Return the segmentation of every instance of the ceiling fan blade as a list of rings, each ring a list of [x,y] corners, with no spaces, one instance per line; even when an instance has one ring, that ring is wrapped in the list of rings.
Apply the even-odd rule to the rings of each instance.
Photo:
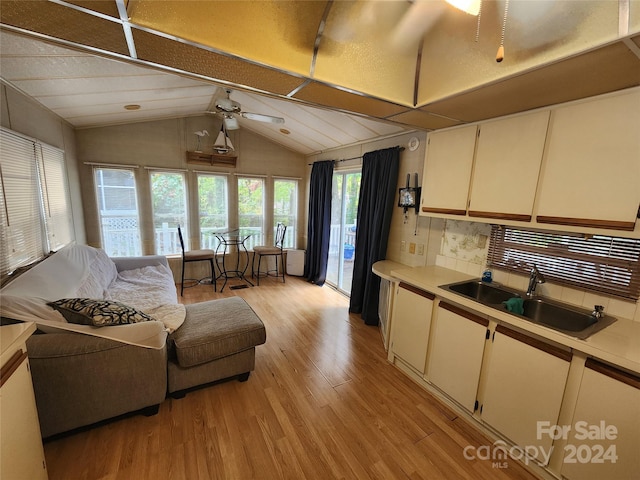
[[[254,113],[247,112],[243,112],[239,114],[244,118],[264,122],[277,124],[281,124],[285,122],[284,118]]]

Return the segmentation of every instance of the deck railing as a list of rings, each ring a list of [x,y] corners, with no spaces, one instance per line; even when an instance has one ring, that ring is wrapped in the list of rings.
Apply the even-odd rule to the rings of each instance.
[[[137,256],[142,255],[139,229],[134,226],[115,228],[111,225],[103,229],[104,243],[103,247],[109,256],[119,257],[124,256]],[[180,254],[181,250],[177,227],[169,227],[167,223],[154,230],[154,238],[157,254],[162,255]],[[264,245],[263,236],[260,227],[245,227],[239,230],[241,234],[248,235],[245,245],[250,252],[257,245]],[[214,234],[222,230],[214,228],[202,228],[200,234],[200,248],[216,250],[220,243]],[[295,231],[287,231],[287,237],[285,241],[285,246],[294,245]],[[185,248],[190,249],[188,240],[183,229],[183,236],[185,236]]]

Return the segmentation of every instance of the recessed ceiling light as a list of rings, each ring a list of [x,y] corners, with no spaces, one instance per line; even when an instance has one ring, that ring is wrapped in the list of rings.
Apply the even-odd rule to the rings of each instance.
[[[291,132],[288,130],[284,128],[280,128],[279,130],[282,134],[289,135]]]
[[[134,104],[124,105],[124,109],[129,110],[138,110],[142,107],[140,105]]]

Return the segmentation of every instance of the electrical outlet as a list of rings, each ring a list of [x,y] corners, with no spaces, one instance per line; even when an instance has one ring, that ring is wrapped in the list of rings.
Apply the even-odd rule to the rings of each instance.
[[[417,247],[417,254],[420,255],[424,255],[424,244],[418,244]]]
[[[409,245],[409,253],[411,254],[415,254],[416,246],[416,244],[412,242]]]
[[[406,241],[402,240],[404,241],[401,241],[400,251],[403,252],[407,251],[406,250]]]

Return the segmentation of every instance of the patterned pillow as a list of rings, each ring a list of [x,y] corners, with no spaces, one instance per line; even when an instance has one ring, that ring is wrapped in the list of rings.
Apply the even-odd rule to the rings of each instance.
[[[61,313],[68,322],[76,324],[99,326],[108,326],[135,323],[155,320],[154,318],[140,311],[119,302],[86,298],[65,298],[47,304]]]

